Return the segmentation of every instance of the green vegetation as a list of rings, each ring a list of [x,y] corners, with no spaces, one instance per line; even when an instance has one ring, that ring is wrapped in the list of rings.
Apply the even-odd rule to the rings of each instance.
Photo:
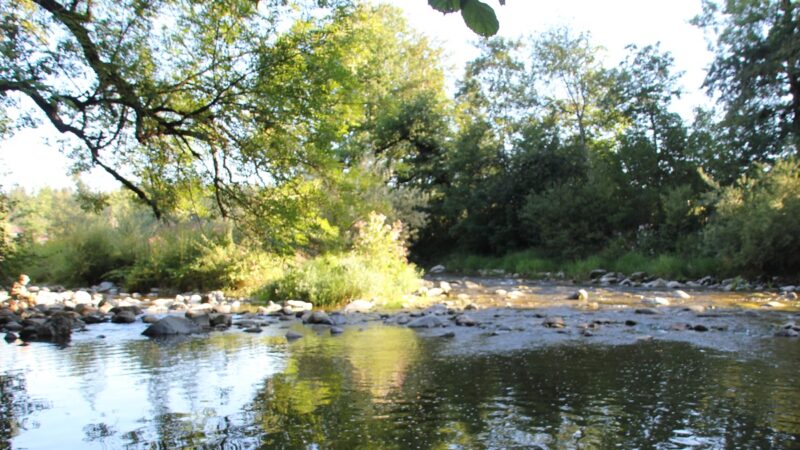
[[[719,100],[719,108],[697,111],[691,122],[675,113],[670,102],[682,92],[671,54],[656,46],[631,47],[624,61],[611,67],[589,35],[559,28],[525,40],[489,39],[479,42],[480,56],[468,63],[454,98],[447,97],[439,51],[407,25],[395,8],[352,0],[146,2],[76,1],[67,7],[51,1],[27,0],[0,4],[0,122],[3,133],[44,119],[72,140],[66,150],[77,174],[98,166],[116,178],[127,193],[92,194],[80,183],[74,193],[43,191],[33,195],[12,191],[0,198],[0,223],[3,229],[1,271],[5,281],[24,269],[37,280],[73,285],[112,279],[130,288],[221,289],[272,298],[298,297],[329,305],[353,298],[395,300],[416,289],[418,272],[406,257],[428,264],[450,259],[450,269],[472,270],[497,268],[528,275],[560,271],[579,279],[595,267],[679,278],[706,275],[797,275],[800,271],[798,156],[800,146],[800,55],[797,4],[784,1],[706,3],[696,22],[713,38],[716,56],[705,85]],[[428,2],[439,11],[462,12],[467,22],[492,10],[485,2]],[[479,33],[490,34],[493,23],[472,23]]]

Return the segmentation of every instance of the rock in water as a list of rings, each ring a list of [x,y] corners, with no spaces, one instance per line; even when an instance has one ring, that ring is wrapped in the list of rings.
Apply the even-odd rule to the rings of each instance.
[[[432,315],[428,315],[426,316],[420,317],[408,323],[407,327],[414,328],[433,328],[443,326],[446,324],[439,317]]]
[[[312,324],[318,324],[333,325],[333,322],[329,316],[323,311],[313,311],[308,317],[304,319],[304,322]]]
[[[290,330],[286,333],[285,337],[288,341],[292,341],[303,337],[303,335],[295,331],[291,330]]]
[[[543,323],[544,326],[550,328],[564,328],[565,326],[565,322],[563,318],[558,316],[554,316],[556,317],[550,317],[546,319]]]
[[[568,297],[568,299],[573,300],[587,301],[589,297],[589,296],[588,292],[584,289],[580,289]]]
[[[168,316],[150,325],[142,334],[149,337],[153,337],[175,335],[184,335],[197,333],[202,331],[200,327],[192,321],[184,317],[174,316]]]
[[[344,313],[362,313],[369,312],[374,306],[373,302],[368,301],[359,299],[358,300],[354,300],[347,304],[344,309]]]
[[[119,324],[127,324],[134,323],[136,319],[136,316],[133,311],[129,310],[120,311],[112,317],[111,322]]]

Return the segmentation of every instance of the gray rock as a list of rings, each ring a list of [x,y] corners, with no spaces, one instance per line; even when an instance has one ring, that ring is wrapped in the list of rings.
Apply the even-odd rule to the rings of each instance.
[[[461,326],[473,326],[478,325],[478,321],[466,314],[461,314],[455,317],[455,321],[456,325]]]
[[[596,279],[601,277],[606,274],[607,274],[607,270],[601,269],[595,269],[591,271],[589,275],[591,280],[592,279]]]
[[[689,294],[682,290],[678,289],[679,290],[675,290],[673,294],[674,294],[676,298],[683,299],[691,299],[691,297]]]
[[[698,314],[703,314],[706,310],[705,306],[699,305],[690,305],[685,308],[685,310]]]
[[[658,279],[645,283],[643,283],[643,286],[649,288],[663,288],[667,287],[667,281],[664,280],[660,278],[656,278]]]
[[[191,320],[184,317],[176,316],[167,316],[150,325],[142,334],[149,337],[176,335],[185,335],[202,332],[202,330],[198,325]]]
[[[646,277],[647,279],[647,272],[643,272],[639,271],[641,272],[635,272],[633,273],[628,277],[631,281],[636,282],[642,282]]]
[[[304,323],[317,324],[332,325],[334,324],[328,314],[323,311],[314,311],[306,318],[304,318]]]
[[[4,338],[6,342],[11,343],[15,342],[18,338],[18,337],[15,333],[11,332],[7,332],[9,333],[6,333],[5,338]]]
[[[73,326],[73,316],[68,313],[56,313],[45,320],[41,319],[29,319],[25,321],[25,327],[20,332],[20,338],[26,341],[31,341],[35,340],[62,343],[67,343],[70,339]]]
[[[434,328],[444,326],[445,322],[437,316],[433,315],[427,315],[415,319],[409,322],[407,326],[410,328]]]
[[[245,328],[243,331],[247,333],[250,333],[255,334],[260,333],[263,331],[260,326],[257,326],[253,327]]]
[[[20,331],[24,328],[20,323],[13,321],[6,323],[4,327],[6,331],[13,332],[18,332]]]
[[[669,306],[671,302],[667,299],[662,297],[647,297],[642,299],[642,303],[650,305],[659,306]]]
[[[195,311],[190,310],[185,313],[185,317],[194,323],[199,327],[203,329],[207,329],[211,327],[210,315],[206,312],[199,313]]]
[[[89,314],[81,319],[87,324],[96,324],[106,322],[109,320],[108,317],[98,312],[98,313]]]
[[[232,316],[229,314],[211,314],[207,317],[209,317],[209,323],[211,327],[230,327],[232,324]]]
[[[160,319],[156,316],[152,315],[143,315],[141,319],[143,323],[151,324],[155,323]]]
[[[565,322],[563,318],[559,316],[555,316],[553,317],[549,317],[544,320],[543,325],[548,328],[565,328]]]
[[[635,310],[635,314],[652,315],[660,314],[658,311],[652,308],[639,308]]]
[[[344,331],[342,328],[335,326],[334,326],[330,328],[330,334],[333,335],[338,335],[344,333]]]
[[[285,338],[289,341],[291,341],[299,339],[303,337],[303,335],[293,330],[290,330],[286,333]]]
[[[679,289],[685,286],[681,283],[677,281],[669,281],[668,283],[667,281],[666,287],[670,289]]]
[[[111,323],[124,324],[128,324],[136,322],[136,315],[130,310],[121,310],[115,314],[111,319]]]
[[[709,329],[706,325],[700,324],[698,324],[694,326],[691,328],[695,331],[700,332],[705,332],[709,331]]]
[[[800,336],[800,333],[799,333],[793,329],[780,329],[775,335],[779,337],[786,337],[795,338]]]

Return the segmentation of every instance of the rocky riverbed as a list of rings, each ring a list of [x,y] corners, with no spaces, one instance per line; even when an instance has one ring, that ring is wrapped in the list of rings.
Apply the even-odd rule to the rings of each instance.
[[[260,333],[266,328],[287,328],[300,322],[306,326],[300,331],[295,327],[284,334],[287,340],[302,339],[306,333],[340,334],[347,328],[378,324],[412,328],[424,337],[447,340],[453,352],[485,352],[513,350],[578,340],[597,344],[622,344],[651,340],[685,341],[699,346],[723,350],[743,349],[760,339],[797,338],[800,330],[800,306],[794,286],[758,291],[733,291],[721,285],[711,287],[663,282],[639,282],[638,287],[620,283],[611,285],[606,274],[583,286],[569,285],[554,281],[534,281],[505,277],[465,277],[437,274],[428,277],[424,287],[399,310],[382,310],[372,302],[356,300],[342,308],[324,311],[309,303],[295,300],[258,305],[243,299],[227,299],[222,292],[196,293],[164,297],[155,292],[145,295],[120,293],[107,283],[89,290],[54,291],[44,288],[29,288],[36,298],[28,308],[10,308],[1,291],[0,327],[7,342],[25,345],[33,340],[67,344],[73,332],[80,332],[97,323],[110,322],[123,326],[140,320],[150,325],[144,334],[151,337],[217,332],[237,332]]]

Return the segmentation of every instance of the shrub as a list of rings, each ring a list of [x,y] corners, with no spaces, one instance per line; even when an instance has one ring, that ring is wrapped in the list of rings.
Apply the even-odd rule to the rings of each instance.
[[[779,162],[770,168],[760,167],[754,176],[741,178],[735,186],[720,189],[716,194],[715,211],[703,234],[706,253],[718,257],[728,269],[748,274],[772,274],[797,275],[800,271],[800,163],[795,159],[788,159]]]
[[[307,300],[317,305],[330,305],[342,303],[355,298],[372,299],[384,302],[392,302],[419,287],[419,274],[415,267],[407,262],[406,248],[402,239],[402,228],[399,222],[389,225],[383,215],[371,213],[367,219],[356,224],[349,251],[324,255],[295,263],[282,278],[266,287],[263,295],[268,298],[281,300],[290,298]]]

